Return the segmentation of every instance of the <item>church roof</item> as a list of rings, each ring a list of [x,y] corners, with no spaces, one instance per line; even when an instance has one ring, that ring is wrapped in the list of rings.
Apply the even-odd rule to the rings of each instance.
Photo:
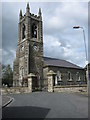
[[[51,66],[64,67],[70,68],[83,69],[83,68],[72,63],[65,60],[59,59],[54,58],[44,57],[44,65],[47,66]]]

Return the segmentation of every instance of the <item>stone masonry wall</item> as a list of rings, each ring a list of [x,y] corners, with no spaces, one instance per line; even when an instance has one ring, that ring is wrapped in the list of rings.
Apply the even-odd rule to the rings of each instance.
[[[16,94],[25,93],[29,93],[28,88],[29,87],[12,87],[10,88],[2,88],[1,93],[2,91],[2,95],[7,94]]]
[[[58,92],[71,93],[86,93],[87,91],[87,87],[85,86],[66,86],[68,87],[64,86],[62,87],[54,87],[54,92]]]

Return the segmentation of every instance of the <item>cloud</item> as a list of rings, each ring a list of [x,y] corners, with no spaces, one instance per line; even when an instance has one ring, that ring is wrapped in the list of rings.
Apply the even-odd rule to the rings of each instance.
[[[61,58],[68,60],[77,64],[84,67],[85,63],[85,51],[84,44],[83,31],[79,29],[80,30],[73,30],[73,26],[75,25],[79,25],[84,27],[86,36],[86,40],[88,40],[87,37],[87,30],[86,30],[88,26],[88,4],[80,3],[63,3],[59,6],[60,2],[58,5],[53,11],[52,16],[51,14],[46,16],[44,23],[45,23],[45,28],[44,33],[46,37],[45,38],[47,42],[49,39],[48,36],[52,36],[55,40],[55,42],[57,38],[61,44],[61,46],[60,48],[56,47],[57,48],[53,47],[53,48],[48,47],[48,49],[47,49],[48,44],[48,42],[46,45],[46,49],[49,52],[44,52],[47,54],[44,54],[50,56],[55,57],[53,56],[63,59]],[[55,55],[51,54],[51,52],[52,49],[52,54],[54,50]],[[83,12],[83,16],[82,14]],[[60,53],[60,57],[59,55]],[[50,17],[47,17],[48,16]]]
[[[87,31],[88,33],[87,27],[88,29],[88,3],[76,2],[73,3],[69,2],[60,2],[44,3],[40,2],[36,3],[31,2],[30,5],[30,9],[31,13],[33,13],[37,14],[38,13],[38,9],[40,6],[42,10],[43,22],[43,30],[44,52],[44,56],[46,56],[63,59],[68,60],[74,63],[84,67],[85,65],[85,52],[84,48],[83,35],[82,30],[73,30],[72,26],[77,25],[83,26],[85,30],[86,39],[86,41],[88,37]],[[2,36],[3,42],[2,40],[3,48],[3,61],[5,64],[8,63],[12,64],[15,57],[17,47],[18,37],[18,20],[19,10],[22,9],[24,15],[26,8],[26,3],[15,3],[11,2],[13,3],[3,3],[2,22]]]
[[[83,3],[63,3],[60,5],[59,5],[60,3],[58,3],[58,7],[53,8],[55,9],[50,8],[52,9],[51,12],[52,10],[51,14],[47,14],[47,16],[45,16],[45,33],[48,34],[57,34],[55,33],[59,34],[62,33],[60,34],[65,34],[66,32],[69,33],[70,28],[74,27],[72,26],[75,25],[82,25],[80,26],[85,25],[83,26],[87,25],[88,13],[87,6],[88,8],[87,4],[86,7],[83,7]],[[82,14],[83,12],[83,16]],[[55,32],[56,31],[58,32]]]

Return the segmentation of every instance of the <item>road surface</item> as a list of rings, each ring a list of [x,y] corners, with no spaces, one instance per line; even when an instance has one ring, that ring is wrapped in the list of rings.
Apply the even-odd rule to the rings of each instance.
[[[73,93],[74,94],[57,93],[39,92],[33,92],[35,93],[23,94],[12,95],[10,96],[14,98],[14,101],[8,106],[2,109],[3,113],[2,111],[3,118],[88,118],[88,97],[85,95],[81,95]]]

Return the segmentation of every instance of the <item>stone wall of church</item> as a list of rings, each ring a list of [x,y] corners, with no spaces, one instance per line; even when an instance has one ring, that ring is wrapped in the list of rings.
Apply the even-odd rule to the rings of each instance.
[[[87,86],[85,85],[81,86],[75,85],[70,86],[69,84],[69,86],[65,86],[61,87],[62,86],[58,87],[60,86],[55,86],[53,91],[55,92],[59,92],[72,93],[81,93],[79,92],[86,93],[87,91]]]
[[[85,70],[83,69],[68,68],[59,67],[49,66],[50,67],[45,67],[43,71],[44,71],[44,80],[46,85],[48,85],[47,78],[47,73],[51,70],[57,74],[54,76],[54,86],[59,85],[76,85],[80,84],[78,85],[82,84],[86,84],[85,74]],[[58,72],[60,74],[58,78]]]
[[[48,67],[44,67],[46,68],[43,68],[43,73],[44,85],[42,86],[48,86],[48,81],[47,83],[48,79],[47,74],[49,72]]]

